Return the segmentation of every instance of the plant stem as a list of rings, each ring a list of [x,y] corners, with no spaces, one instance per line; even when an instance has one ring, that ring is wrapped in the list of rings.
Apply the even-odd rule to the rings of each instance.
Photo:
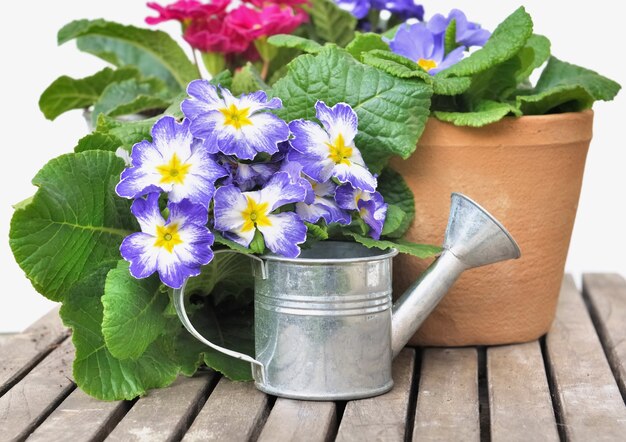
[[[194,63],[195,66],[198,74],[198,78],[201,79],[203,78],[202,75],[199,65],[198,59],[197,57],[196,50],[192,47],[191,46],[192,51],[192,55]]]
[[[262,80],[265,81],[268,74],[270,65],[270,61],[268,60],[263,60],[262,71],[261,69],[260,75]]]

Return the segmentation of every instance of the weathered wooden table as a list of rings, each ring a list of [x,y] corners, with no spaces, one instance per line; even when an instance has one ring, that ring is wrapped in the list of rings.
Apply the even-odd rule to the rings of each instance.
[[[0,338],[0,440],[59,441],[106,440],[133,441],[183,440],[188,441],[235,441],[257,439],[264,441],[370,440],[389,441],[415,440],[572,441],[626,440],[626,283],[620,276],[595,274],[584,276],[582,296],[571,277],[565,277],[556,319],[549,334],[539,341],[518,345],[482,348],[428,349],[405,349],[394,363],[395,388],[388,394],[371,399],[347,402],[304,402],[271,397],[256,391],[251,383],[233,383],[209,371],[192,378],[180,378],[171,388],[155,391],[135,401],[111,403],[97,401],[82,393],[71,380],[72,346],[55,310],[20,334]]]

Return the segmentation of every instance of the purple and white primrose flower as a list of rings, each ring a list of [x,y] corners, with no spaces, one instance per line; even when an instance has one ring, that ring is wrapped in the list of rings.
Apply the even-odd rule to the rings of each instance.
[[[278,143],[285,141],[289,138],[289,129],[286,123],[281,119],[267,111],[283,107],[280,98],[273,98],[268,101],[265,91],[259,91],[239,97],[234,97],[229,90],[222,88],[218,89],[205,80],[194,80],[188,85],[187,92],[192,97],[183,101],[181,108],[186,117],[192,121],[190,129],[194,136],[203,140],[206,148],[212,153],[221,152],[228,155],[235,155],[238,159],[247,160],[252,159],[260,152],[271,154],[278,152]]]
[[[245,163],[237,161],[231,157],[223,157],[222,162],[223,166],[230,171],[229,177],[222,184],[233,184],[243,191],[249,191],[256,187],[265,184],[280,168],[280,162],[252,163]]]
[[[400,27],[393,39],[389,41],[390,49],[395,53],[403,56],[412,60],[430,74],[433,75],[451,66],[461,60],[464,55],[465,47],[458,47],[446,55],[444,45],[444,39],[442,35],[436,35],[422,23],[418,23],[410,25],[405,24]]]
[[[250,245],[258,228],[263,236],[266,246],[274,253],[288,257],[297,257],[300,253],[299,245],[306,240],[307,229],[302,220],[297,214],[292,212],[272,213],[283,205],[304,201],[306,197],[306,190],[301,184],[293,183],[288,173],[284,172],[278,172],[272,178],[260,191],[243,192],[233,185],[221,187],[216,191],[214,201],[215,229],[222,232],[229,238],[245,247]]]
[[[368,15],[371,5],[370,0],[335,0],[335,2],[339,7],[339,8],[348,12],[358,19],[362,19]]]
[[[480,25],[473,22],[469,22],[467,18],[463,12],[457,9],[452,9],[446,18],[441,14],[436,14],[428,21],[427,26],[432,33],[436,35],[444,35],[451,21],[455,19],[456,27],[456,43],[467,48],[474,46],[484,46],[491,34],[488,30],[482,29]]]
[[[131,154],[131,167],[125,169],[121,175],[121,180],[115,189],[119,196],[127,198],[136,198],[152,192],[167,191],[170,202],[180,202],[183,198],[207,207],[214,193],[216,180],[227,175],[227,171],[218,164],[199,140],[195,140],[189,130],[190,121],[186,119],[180,124],[172,117],[166,116],[157,121],[151,130],[153,142],[145,140],[134,145]]]
[[[312,223],[316,223],[321,217],[327,224],[334,223],[349,225],[351,221],[351,215],[346,211],[339,207],[334,198],[337,185],[330,181],[319,183],[313,180],[308,179],[311,186],[313,197],[311,202],[300,202],[296,203],[296,213],[305,221]]]
[[[360,216],[363,220],[370,228],[369,235],[376,240],[380,238],[386,217],[387,209],[387,205],[379,192],[366,192],[356,189],[349,184],[345,184],[338,187],[336,191],[335,198],[339,207],[348,210],[358,210]]]
[[[148,194],[146,199],[141,198],[134,201],[130,209],[137,219],[141,228],[141,232],[134,233],[125,238],[121,244],[120,251],[123,258],[130,262],[130,273],[136,278],[146,278],[157,271],[162,282],[172,288],[180,288],[187,277],[200,275],[200,267],[207,264],[213,259],[212,245],[215,238],[206,226],[208,215],[206,208],[200,204],[194,204],[187,200],[183,200],[179,203],[168,203],[169,219],[165,222],[159,210],[159,193]]]
[[[371,0],[371,4],[374,9],[382,10],[386,10],[398,16],[404,20],[412,18],[422,21],[424,16],[424,7],[416,2],[415,0]]]
[[[304,173],[319,183],[326,182],[332,178],[336,178],[341,183],[349,183],[356,188],[371,192],[375,191],[377,184],[376,178],[368,170],[358,149],[353,142],[358,130],[358,116],[347,103],[339,103],[330,108],[323,101],[318,101],[315,106],[317,119],[322,123],[323,128],[313,122],[301,119],[293,121],[288,125],[294,137],[290,140],[293,150],[288,153],[288,160],[301,164]]]

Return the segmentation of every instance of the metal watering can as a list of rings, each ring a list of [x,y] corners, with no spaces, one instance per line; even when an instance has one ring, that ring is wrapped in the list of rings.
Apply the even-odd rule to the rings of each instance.
[[[255,260],[255,358],[219,346],[203,338],[190,322],[184,308],[184,287],[174,292],[174,303],[181,321],[191,334],[210,347],[231,356],[251,363],[256,388],[269,394],[289,398],[309,400],[349,400],[369,397],[385,393],[392,388],[392,360],[402,349],[458,278],[464,270],[520,257],[519,247],[503,226],[484,209],[467,197],[454,192],[442,254],[406,292],[392,305],[392,259],[399,252],[375,250],[350,242],[320,242],[294,259],[273,255],[259,257],[246,255]]]

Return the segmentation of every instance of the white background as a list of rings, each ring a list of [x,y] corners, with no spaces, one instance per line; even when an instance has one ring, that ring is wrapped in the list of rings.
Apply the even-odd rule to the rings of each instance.
[[[12,1],[3,3],[0,31],[2,62],[0,73],[0,136],[2,169],[0,173],[0,252],[2,283],[0,298],[0,333],[21,330],[50,309],[53,304],[36,293],[13,259],[8,243],[8,234],[12,205],[32,195],[35,190],[29,180],[51,158],[71,151],[78,138],[86,134],[86,127],[79,110],[61,116],[54,122],[47,121],[40,112],[37,105],[39,94],[58,76],[65,74],[78,78],[92,74],[104,66],[98,58],[78,52],[72,42],[57,48],[56,32],[64,23],[81,18],[101,18],[141,26],[148,10],[142,0],[110,0],[102,2],[57,0],[36,2]],[[567,263],[567,270],[578,277],[583,272],[618,272],[626,276],[626,237],[624,233],[626,174],[626,147],[624,143],[625,95],[624,91],[615,102],[596,104],[595,134],[589,155],[579,210]],[[561,59],[594,69],[626,86],[626,64],[621,36],[624,29],[623,16],[615,7],[619,3],[606,0],[590,2],[532,0],[524,3],[535,20],[535,32],[548,36],[552,42],[552,53]],[[427,17],[437,12],[447,13],[453,7],[463,9],[470,19],[491,30],[520,4],[516,1],[424,0]],[[158,27],[177,35],[178,26],[172,22]]]

